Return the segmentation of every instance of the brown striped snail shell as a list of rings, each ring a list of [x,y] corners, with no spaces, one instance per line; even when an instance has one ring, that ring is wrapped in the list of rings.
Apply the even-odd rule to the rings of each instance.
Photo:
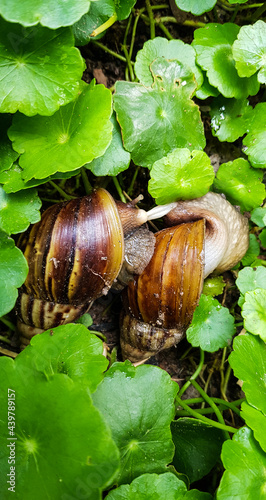
[[[130,238],[136,229],[149,219],[155,217],[154,211],[150,211],[150,215],[143,210],[136,209],[134,203],[124,204],[115,201],[105,189],[99,189],[88,196],[53,205],[44,212],[40,222],[34,225],[20,238],[18,245],[24,253],[28,263],[29,271],[26,281],[20,290],[16,306],[17,322],[22,344],[27,345],[33,335],[62,324],[72,322],[85,313],[96,298],[107,293],[120,271],[124,260],[125,237]],[[154,238],[151,232],[142,244],[137,244],[141,259],[132,266],[131,272],[142,272],[152,255],[154,248]],[[160,216],[165,214],[166,210],[159,207],[156,213]],[[144,243],[145,252],[142,251]]]
[[[176,344],[183,338],[192,318],[195,309],[202,291],[203,279],[214,271],[220,273],[233,267],[244,255],[248,249],[249,239],[248,223],[247,218],[242,215],[226,200],[219,194],[210,192],[201,198],[175,203],[172,209],[165,217],[166,224],[175,226],[156,233],[156,244],[153,256],[143,273],[130,282],[124,297],[124,310],[121,315],[121,347],[123,359],[129,359],[134,362],[146,359],[160,351]]]

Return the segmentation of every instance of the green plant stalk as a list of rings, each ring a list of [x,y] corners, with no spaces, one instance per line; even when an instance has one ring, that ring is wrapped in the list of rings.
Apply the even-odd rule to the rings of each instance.
[[[266,5],[264,2],[255,12],[252,16],[251,18],[251,22],[255,22],[266,10]]]
[[[200,361],[198,366],[196,370],[190,378],[182,387],[178,393],[178,395],[180,398],[183,394],[188,388],[191,384],[193,382],[191,381],[196,379],[201,371],[204,363],[204,352],[201,348],[200,351]]]
[[[133,177],[132,178],[130,185],[127,191],[128,195],[131,196],[131,194],[132,194],[135,182],[140,168],[140,166],[136,166]]]
[[[161,21],[160,23],[159,21],[158,25],[159,27],[163,32],[169,40],[173,40],[174,39],[168,30]]]
[[[81,169],[81,175],[85,190],[85,191],[87,195],[91,194],[91,193],[93,189],[89,181],[87,173],[85,168],[83,166]]]
[[[107,47],[103,44],[97,41],[92,40],[92,43],[103,50],[111,55],[124,62],[127,62],[126,58],[123,56],[119,54],[118,54]]]
[[[207,423],[211,426],[221,429],[227,433],[231,432],[232,433],[236,433],[237,429],[230,426],[228,426],[212,420],[199,414],[196,410],[191,409],[179,396],[176,396],[176,399],[180,406],[181,406],[188,411],[188,414],[194,417],[199,420],[201,420]]]
[[[225,425],[225,423],[222,415],[215,403],[213,401],[205,392],[198,383],[194,380],[191,381],[192,384],[197,390],[209,405],[213,410],[218,420],[221,424]],[[225,430],[225,435],[226,439],[230,439],[229,433],[226,431]]]
[[[132,15],[130,15],[126,28],[123,41],[122,48],[122,49],[124,52],[127,63],[127,67],[125,73],[125,77],[127,81],[129,80],[128,77],[128,72],[129,70],[131,82],[132,81],[136,80],[135,79],[131,58],[130,59],[129,53],[127,49],[127,38],[131,23],[132,19]]]
[[[9,340],[7,337],[0,335],[0,341],[5,342],[3,343],[11,344],[10,338]]]
[[[95,37],[103,32],[114,24],[117,20],[117,14],[115,13],[104,23],[93,31],[89,36],[91,37]]]
[[[58,191],[65,200],[71,200],[77,198],[74,196],[68,195],[61,187],[57,185],[54,181],[50,180],[49,182],[52,187]]]
[[[1,318],[0,316],[0,321],[7,326],[10,330],[15,331],[16,329],[15,325],[8,319],[4,316],[2,316]]]
[[[120,198],[122,202],[126,203],[127,201],[123,193],[120,185],[118,180],[116,176],[112,176],[113,181],[118,193]]]
[[[136,15],[133,26],[132,30],[131,41],[129,51],[129,57],[131,61],[133,50],[133,49],[135,41],[136,31],[139,19],[140,19],[140,13],[139,11]]]
[[[212,396],[211,400],[218,404],[220,408],[222,407],[225,409],[230,409],[235,412],[239,417],[240,415],[240,410],[236,407],[239,406],[244,400],[245,402],[245,397],[240,400],[235,401],[231,402],[224,401],[223,399],[217,398],[213,398]],[[189,405],[198,404],[206,400],[202,397],[197,397],[199,398],[193,398],[185,400],[187,405]],[[203,410],[203,408],[201,408],[196,410],[196,411]],[[213,410],[211,407],[211,412],[213,412]],[[177,412],[178,412],[182,410],[177,410]]]
[[[182,22],[178,22],[176,18],[172,16],[167,16],[159,18],[158,18],[157,22],[159,23],[160,22],[165,23],[170,22],[175,24],[179,24],[185,26],[189,26],[197,28],[200,27],[205,27],[206,24],[202,22],[191,21],[189,20]]]
[[[155,38],[155,21],[153,15],[152,9],[151,7],[150,0],[145,0],[146,7],[149,19],[150,29],[150,38],[153,39]]]
[[[224,367],[225,359],[227,352],[227,350],[226,346],[223,350],[223,353],[220,368],[220,375],[221,379],[220,388],[221,394],[223,398],[223,399],[227,401],[226,391],[224,385],[224,379],[225,381],[224,372]]]

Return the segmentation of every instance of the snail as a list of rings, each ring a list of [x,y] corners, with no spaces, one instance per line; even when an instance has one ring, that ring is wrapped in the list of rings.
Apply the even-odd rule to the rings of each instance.
[[[127,282],[134,273],[142,273],[154,252],[155,236],[146,228],[140,228],[146,221],[163,216],[172,207],[158,206],[148,212],[135,207],[136,200],[130,203],[115,202],[111,195],[104,189],[99,189],[88,196],[53,205],[42,214],[41,221],[31,227],[18,241],[19,248],[23,251],[28,263],[29,271],[26,281],[20,290],[15,310],[18,317],[17,325],[23,347],[28,344],[33,335],[62,324],[73,322],[87,311],[95,299],[106,293],[117,278],[125,259],[126,263],[123,274],[123,282]],[[135,239],[135,258],[132,262],[132,243]],[[141,231],[141,238],[136,238],[137,231]],[[124,251],[129,247],[128,255]]]
[[[144,360],[162,350],[177,344],[185,335],[202,292],[203,280],[212,272],[219,273],[232,268],[244,255],[248,249],[249,239],[248,220],[222,196],[209,191],[205,196],[192,200],[176,202],[171,210],[164,218],[166,223],[169,227],[155,234],[156,242],[154,253],[149,263],[140,276],[135,276],[134,280],[130,282],[124,296],[124,307],[120,321],[121,336],[120,340],[123,359],[129,359],[133,362]]]

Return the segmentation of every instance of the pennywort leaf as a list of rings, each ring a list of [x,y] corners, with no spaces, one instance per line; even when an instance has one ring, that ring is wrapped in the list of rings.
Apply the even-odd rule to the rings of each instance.
[[[69,27],[56,30],[50,30],[46,28],[36,27],[25,29],[20,25],[16,24],[11,25],[0,18],[0,112],[7,113],[14,113],[18,110],[28,116],[39,115],[52,115],[59,107],[68,103],[76,97],[79,91],[80,80],[84,69],[84,62],[78,49],[74,47],[74,39]]]
[[[114,104],[118,121],[122,129],[123,142],[126,149],[131,152],[134,164],[150,167],[157,160],[176,148],[203,149],[205,145],[205,141],[202,124],[198,108],[191,99],[191,95],[195,89],[195,83],[192,72],[181,64],[174,61],[168,61],[163,58],[157,58],[151,65],[154,82],[152,87],[146,87],[138,83],[117,81],[114,98]]]
[[[243,149],[247,155],[251,164],[255,168],[266,168],[266,153],[264,145],[266,140],[266,103],[260,103],[256,105],[253,111],[252,118],[247,135],[243,140],[244,147]]]
[[[233,344],[234,351],[229,355],[229,362],[234,372],[235,376],[243,381],[243,390],[245,393],[248,403],[256,408],[266,414],[266,382],[265,378],[266,368],[266,345],[260,337],[249,334],[245,334],[235,338]]]
[[[265,432],[266,424],[266,415],[261,412],[250,405],[246,402],[243,402],[241,408],[241,416],[245,421],[248,426],[253,430],[255,439],[258,441],[262,449],[266,452],[266,436]]]
[[[7,411],[8,390],[14,391],[17,411],[17,419],[15,448],[16,452],[16,462],[19,466],[19,480],[16,485],[16,497],[21,498],[46,500],[48,498],[62,498],[66,496],[79,497],[80,487],[85,488],[86,495],[96,500],[100,498],[102,489],[110,485],[116,475],[119,465],[119,456],[117,448],[111,437],[110,430],[99,412],[93,405],[87,388],[63,374],[57,374],[49,380],[37,372],[31,372],[25,383],[26,368],[6,357],[0,358],[1,376],[0,395],[1,403],[0,408],[1,446],[0,469],[5,478],[10,469],[8,462],[9,450],[7,443],[8,432]],[[2,497],[6,497],[7,483],[1,481],[0,492]]]
[[[71,25],[75,22],[85,13],[89,10],[90,4],[90,0],[80,0],[77,2],[74,0],[64,0],[64,2],[51,0],[26,0],[20,3],[15,0],[2,0],[0,6],[0,14],[8,21],[15,23],[19,23],[25,26],[31,26],[39,23],[52,29],[55,29],[59,27]]]
[[[148,186],[149,193],[155,198],[157,204],[163,204],[181,199],[192,199],[202,196],[207,193],[214,179],[214,172],[207,154],[202,151],[190,151],[186,148],[174,150],[166,156],[156,161],[153,165],[150,173],[151,177]]]
[[[255,95],[259,89],[259,83],[255,76],[248,78],[240,78],[235,67],[235,63],[232,56],[232,46],[237,37],[240,28],[234,23],[217,24],[211,23],[202,28],[195,30],[192,45],[196,51],[197,55],[197,62],[206,72],[210,84],[217,88],[225,97],[230,98],[242,99],[250,95]]]
[[[28,271],[28,266],[25,258],[20,249],[16,248],[14,241],[7,234],[0,230],[0,280],[1,284],[0,291],[0,317],[6,314],[12,310],[15,304],[18,294],[17,290],[25,281]]]
[[[153,82],[153,75],[151,71],[151,65],[156,58],[162,57],[168,60],[176,60],[189,68],[194,75],[197,83],[197,87],[201,86],[203,82],[203,75],[196,63],[196,55],[195,51],[191,45],[187,44],[180,40],[172,40],[168,41],[167,39],[161,37],[157,37],[152,40],[145,42],[142,49],[138,51],[134,68],[136,74],[141,83],[146,86],[152,86]]]
[[[256,237],[254,234],[250,234],[249,237],[249,247],[245,255],[241,260],[241,263],[245,266],[251,266],[258,256],[260,252],[260,247]]]
[[[237,279],[236,284],[241,293],[244,294],[249,291],[252,291],[258,288],[262,288],[266,289],[266,269],[262,267],[258,267],[257,269],[250,267],[246,267],[239,271]]]
[[[42,117],[38,116],[29,118],[19,114],[15,115],[12,126],[9,130],[9,136],[13,143],[14,149],[22,154],[19,161],[20,165],[23,169],[22,178],[27,181],[33,178],[43,179],[57,172],[64,172],[73,171],[95,158],[103,154],[111,141],[112,124],[109,119],[111,115],[111,92],[102,85],[95,85],[93,81],[90,85],[83,83],[81,95],[73,102],[63,107],[51,117]]]
[[[25,231],[28,227],[30,223],[34,223],[40,221],[40,214],[39,210],[41,206],[41,201],[36,190],[32,189],[14,194],[7,194],[0,185],[0,229],[10,235]]]
[[[36,336],[33,337],[29,346],[17,356],[16,362],[19,363],[29,369],[30,367],[43,373],[48,377],[52,377],[56,373],[64,373],[74,380],[77,380],[87,385],[92,393],[103,378],[103,372],[107,369],[108,363],[107,359],[103,355],[103,343],[96,335],[88,331],[86,327],[80,324],[70,324],[60,326]]]
[[[266,458],[265,454],[255,439],[251,430],[244,426],[234,435],[232,440],[227,440],[223,445],[222,453],[221,457],[226,470],[223,475],[217,491],[217,500],[227,500],[230,498],[248,498],[251,500],[264,500],[266,484],[265,476]]]
[[[91,39],[91,35],[94,30],[106,22],[109,18],[115,14],[115,6],[113,0],[98,0],[96,1],[92,1],[90,7],[89,12],[85,13],[72,27],[73,32],[75,39],[76,45],[81,46],[86,45]],[[92,38],[97,39],[101,37],[105,32],[104,32],[99,35]]]
[[[213,100],[210,111],[212,132],[214,136],[218,137],[220,141],[224,141],[233,142],[245,134],[248,130],[253,109],[249,104],[248,99],[225,99],[222,95]]]
[[[176,383],[172,382],[169,375],[164,371],[156,367],[145,365],[135,368],[128,362],[124,363],[116,363],[107,371],[104,379],[99,385],[93,395],[94,404],[100,409],[111,429],[113,438],[119,448],[121,457],[121,469],[118,481],[120,484],[130,482],[137,476],[145,472],[166,472],[166,465],[173,459],[174,447],[171,439],[170,424],[174,414],[174,400],[178,387]]]
[[[199,346],[204,350],[208,352],[213,352],[221,348],[226,347],[230,343],[235,330],[234,329],[234,318],[229,312],[227,308],[223,307],[218,301],[210,296],[206,296],[202,294],[200,298],[199,304],[196,309],[193,316],[192,322],[186,333],[188,341],[195,347]]]
[[[266,343],[266,289],[257,288],[257,289],[245,293],[245,299],[244,303],[242,307],[242,315],[244,319],[244,325],[245,329],[254,334],[260,336]]]
[[[7,131],[11,124],[11,116],[7,114],[0,114],[0,177],[2,172],[8,170],[11,168],[14,162],[18,158],[19,154],[13,150],[11,142],[8,138]]]
[[[234,60],[236,61],[236,68],[240,77],[249,77],[258,71],[257,77],[260,83],[266,83],[266,23],[259,19],[255,24],[241,27],[237,39],[232,46]]]
[[[225,286],[225,283],[222,276],[217,276],[215,277],[207,278],[204,280],[203,289],[203,294],[206,295],[216,296],[222,294]]]
[[[180,9],[186,12],[190,12],[196,16],[198,16],[204,13],[209,11],[213,8],[216,3],[217,0],[201,0],[200,2],[197,0],[175,0],[175,2],[179,9]]]
[[[262,228],[266,226],[266,207],[258,207],[253,210],[251,214],[251,219],[257,226]]]
[[[165,500],[167,497],[167,500],[211,500],[211,495],[208,494],[195,489],[188,492],[185,483],[179,479],[172,473],[167,472],[159,475],[155,474],[144,474],[133,480],[131,484],[123,485],[119,486],[118,488],[113,490],[107,495],[106,500]]]
[[[227,199],[233,204],[240,206],[242,211],[249,211],[261,204],[266,196],[265,187],[262,181],[263,179],[263,174],[251,168],[248,162],[242,158],[239,158],[235,160],[221,165],[216,175],[214,182],[214,187],[215,191],[225,194]]]

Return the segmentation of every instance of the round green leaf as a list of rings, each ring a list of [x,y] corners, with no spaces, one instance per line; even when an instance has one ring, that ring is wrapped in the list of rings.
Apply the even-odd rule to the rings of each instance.
[[[33,178],[43,179],[57,172],[73,171],[95,158],[102,155],[105,151],[111,140],[112,125],[109,119],[111,114],[111,92],[102,85],[95,85],[92,81],[91,85],[83,84],[83,91],[75,101],[63,107],[51,117],[42,117],[38,116],[29,118],[19,114],[15,115],[12,126],[9,130],[9,136],[13,143],[14,150],[24,154],[20,157],[20,165],[23,169],[22,178],[27,181]]]
[[[69,28],[61,29],[56,31],[41,27],[26,29],[19,25],[11,25],[0,19],[0,112],[14,113],[18,110],[28,116],[37,115],[51,115],[61,106],[73,100],[78,94],[80,81],[84,68],[84,62],[78,49],[73,46],[74,38]]]
[[[205,71],[202,71],[204,80],[202,85],[201,86],[196,92],[196,97],[203,100],[206,99],[211,96],[213,97],[217,97],[219,94],[219,93],[218,89],[212,86],[209,82]]]
[[[180,418],[172,422],[171,427],[173,439],[175,446],[175,453],[173,461],[176,470],[187,475],[191,483],[200,479],[206,475],[214,466],[220,458],[220,454],[224,437],[223,431],[191,418]]]
[[[166,500],[211,500],[212,496],[207,493],[201,492],[198,490],[190,490],[188,493],[185,483],[173,474],[168,472],[160,475],[154,474],[144,474],[137,478],[129,485],[123,485],[112,491],[107,495],[106,500]]]
[[[0,114],[0,176],[3,171],[9,170],[13,164],[13,163],[19,156],[17,152],[13,150],[11,143],[7,135],[7,130],[11,124],[11,116],[7,114]]]
[[[168,60],[176,60],[186,66],[191,70],[195,77],[198,88],[203,84],[203,76],[196,63],[196,55],[195,51],[191,45],[187,44],[180,40],[172,40],[168,41],[167,39],[161,37],[157,37],[152,40],[145,42],[142,49],[138,51],[134,68],[136,74],[138,78],[143,85],[151,87],[153,83],[153,76],[150,67],[153,61],[159,57],[163,57]]]
[[[154,83],[152,88],[147,88],[137,83],[117,81],[116,86],[116,92],[114,96],[114,104],[118,121],[122,129],[123,142],[126,149],[132,153],[132,158],[135,164],[149,167],[157,160],[176,148],[188,147],[190,149],[203,149],[205,145],[205,139],[198,106],[189,98],[195,89],[195,82],[192,73],[185,67],[175,61],[168,61],[163,58],[158,58],[151,64],[151,69],[154,76]]]
[[[121,130],[116,118],[113,113],[111,120],[113,126],[112,139],[110,144],[103,155],[102,157],[96,158],[91,162],[85,165],[84,166],[93,172],[94,175],[99,176],[104,176],[108,175],[115,176],[121,172],[128,168],[130,161],[130,153],[124,149],[121,134]]]
[[[245,329],[252,333],[261,337],[266,342],[266,289],[258,288],[245,294],[245,301],[242,307],[242,315],[244,318],[244,325]]]
[[[174,400],[178,387],[166,372],[154,366],[145,365],[135,368],[128,362],[123,363],[116,363],[108,370],[104,379],[99,385],[93,395],[94,403],[101,411],[112,430],[112,436],[120,451],[121,457],[121,469],[118,483],[130,482],[137,476],[145,472],[166,472],[166,465],[172,460],[174,448],[171,438],[170,423],[174,415]]]
[[[103,343],[97,336],[89,332],[87,328],[80,324],[63,325],[33,337],[29,346],[17,356],[16,362],[21,363],[28,368],[32,367],[43,373],[49,378],[56,373],[64,373],[74,380],[78,380],[87,384],[92,392],[94,391],[103,377],[103,372],[107,369],[108,361],[103,355]]]
[[[259,89],[259,83],[256,76],[248,78],[240,78],[236,70],[234,61],[232,55],[232,45],[236,38],[239,31],[239,27],[233,23],[217,24],[211,23],[202,28],[197,29],[194,33],[195,37],[192,44],[196,51],[197,55],[197,62],[207,73],[208,80],[212,86],[217,87],[224,96],[229,98],[234,97],[237,99],[241,99],[245,98],[249,95],[255,95]]]
[[[261,412],[245,402],[243,402],[241,408],[241,416],[245,421],[248,426],[253,430],[254,436],[259,443],[262,449],[266,452],[266,435],[265,431],[266,427],[266,415]]]
[[[203,287],[203,291],[204,295],[216,296],[222,294],[225,286],[225,283],[222,276],[216,276],[218,277],[213,277],[205,279],[204,282]]]
[[[266,269],[262,267],[255,269],[251,267],[246,267],[239,271],[237,281],[236,279],[236,284],[241,293],[244,294],[249,291],[252,291],[258,288],[262,288],[266,289]]]
[[[117,15],[118,20],[123,20],[130,16],[131,10],[134,6],[136,2],[136,0],[124,0],[122,1],[118,0],[114,0],[115,8]]]
[[[214,176],[214,172],[207,154],[202,151],[194,151],[190,152],[189,149],[176,149],[164,157],[154,163],[150,172],[151,178],[148,185],[149,192],[156,200],[156,204],[163,204],[181,199],[191,199],[203,196],[207,193],[213,182]]]
[[[37,222],[40,220],[40,214],[39,210],[41,206],[41,201],[36,190],[32,189],[14,194],[7,194],[0,185],[0,228],[8,234],[14,234],[25,231],[28,228],[29,224]]]
[[[230,344],[234,331],[234,318],[229,312],[227,308],[223,307],[218,301],[210,296],[206,296],[202,294],[198,305],[193,316],[192,322],[186,333],[188,341],[195,347],[200,346],[202,350],[209,352],[213,352]]]
[[[265,478],[266,456],[262,449],[254,438],[251,430],[243,426],[234,436],[232,440],[228,440],[223,444],[222,455],[222,460],[226,470],[223,475],[217,491],[217,500],[241,499],[256,500],[263,500],[265,497],[266,482]]]
[[[73,33],[75,38],[76,45],[81,46],[86,45],[91,39],[91,35],[94,30],[106,22],[109,18],[115,14],[115,9],[114,0],[98,0],[96,1],[92,1],[89,12],[83,15],[79,21],[72,26]],[[104,32],[99,35],[93,38],[94,40],[102,37],[105,32]]]
[[[234,371],[234,375],[243,381],[243,390],[245,393],[248,403],[256,408],[266,414],[266,382],[265,378],[266,368],[266,345],[259,337],[247,334],[235,337],[233,344],[234,351],[229,355],[229,362]]]
[[[236,62],[236,68],[240,77],[249,77],[258,71],[258,82],[266,84],[266,23],[259,19],[255,24],[241,27],[237,39],[233,45],[233,56]]]
[[[250,124],[248,132],[246,136],[243,140],[244,147],[243,150],[248,156],[250,162],[253,167],[258,168],[266,168],[266,151],[265,147],[266,139],[266,103],[260,103],[256,105],[253,111],[252,120]]]
[[[244,266],[248,266],[252,265],[254,261],[258,256],[260,252],[260,247],[256,237],[254,234],[250,234],[249,237],[249,247],[245,255],[241,260],[242,265]]]
[[[43,500],[64,498],[68,496],[78,498],[81,494],[95,500],[100,498],[101,490],[111,483],[117,471],[119,463],[119,455],[109,429],[100,413],[93,405],[87,388],[69,378],[65,375],[59,374],[48,380],[41,374],[35,372],[25,380],[26,368],[3,356],[0,360],[1,372],[0,404],[1,449],[0,468],[3,478],[11,471],[8,462],[10,450],[6,444],[15,442],[16,466],[16,499]],[[15,396],[15,441],[13,436],[8,434],[7,401],[10,388]],[[2,480],[0,487],[1,498],[6,498],[7,482]]]
[[[266,247],[266,229],[263,229],[259,236],[259,238],[263,247]]]
[[[12,238],[8,237],[5,233],[0,230],[0,280],[1,284],[0,291],[0,317],[6,314],[13,309],[18,295],[17,289],[23,284],[27,276],[28,270],[27,262],[20,249],[17,248]]]
[[[44,26],[54,29],[63,26],[71,25],[79,19],[84,14],[89,10],[90,4],[90,0],[66,0],[62,1],[58,0],[23,0],[23,2],[18,2],[15,0],[1,0],[0,7],[0,14],[7,20],[13,23],[19,23],[25,26],[31,26],[39,23]]]
[[[214,136],[218,137],[220,141],[224,141],[233,142],[246,133],[248,129],[253,109],[249,104],[248,99],[226,99],[221,96],[213,100],[210,111],[212,132]]]
[[[265,187],[262,181],[263,177],[263,174],[251,168],[248,162],[242,158],[239,158],[235,160],[221,165],[216,175],[214,182],[214,187],[215,191],[225,194],[227,199],[233,204],[239,205],[242,211],[249,211],[261,204],[266,196]]]
[[[178,8],[186,12],[190,12],[195,15],[198,16],[204,13],[209,11],[213,8],[216,3],[217,0],[201,0],[200,2],[197,0],[175,0],[175,2]]]
[[[257,226],[262,228],[266,226],[266,206],[264,207],[259,207],[254,209],[251,214],[251,219]]]

